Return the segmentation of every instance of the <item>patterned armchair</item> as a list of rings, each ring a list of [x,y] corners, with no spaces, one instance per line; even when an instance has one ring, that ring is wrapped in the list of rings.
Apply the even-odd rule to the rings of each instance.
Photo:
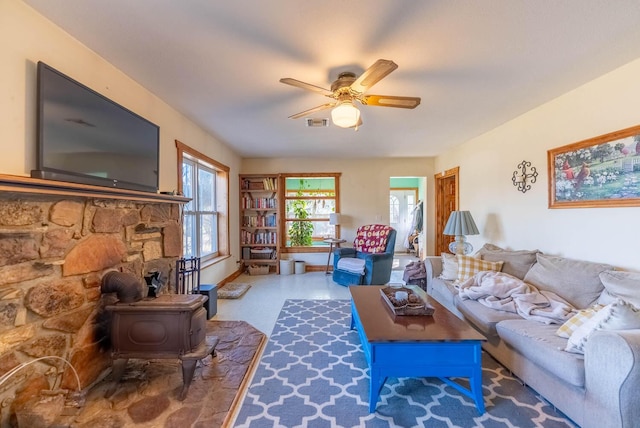
[[[333,280],[343,286],[356,285],[383,285],[389,282],[391,274],[396,236],[396,230],[386,225],[373,224],[359,227],[352,248],[338,248],[334,250],[333,275]]]

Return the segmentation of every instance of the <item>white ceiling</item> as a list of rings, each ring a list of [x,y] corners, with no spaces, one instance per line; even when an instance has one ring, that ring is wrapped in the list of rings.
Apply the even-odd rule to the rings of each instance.
[[[24,0],[24,1],[244,157],[332,157],[433,156],[470,139],[607,72],[640,57],[640,2],[636,0],[470,0],[466,1],[384,0],[230,0]],[[358,131],[330,126],[326,128],[306,128],[304,119],[291,120],[288,116],[330,101],[321,95],[279,83],[280,77],[291,77],[328,89],[340,70],[361,72],[380,58],[394,60],[400,67],[373,87],[367,93],[422,97],[422,104],[414,110],[361,106],[363,125]],[[328,109],[312,117],[329,117]]]

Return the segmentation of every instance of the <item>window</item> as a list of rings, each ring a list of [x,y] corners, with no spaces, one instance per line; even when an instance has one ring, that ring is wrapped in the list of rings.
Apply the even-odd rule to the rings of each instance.
[[[219,256],[228,255],[229,244],[228,229],[228,178],[229,168],[177,141],[179,172],[179,192],[192,200],[183,206],[183,257],[200,257],[203,263]]]
[[[408,194],[410,195],[407,195],[407,212],[409,213],[413,213],[414,210],[416,205],[416,196],[412,194]]]
[[[398,198],[394,195],[390,195],[390,223],[397,223],[399,222],[400,210],[400,203]]]
[[[292,252],[296,251],[304,252],[325,251],[328,244],[322,241],[329,237],[339,237],[339,225],[329,225],[330,213],[339,213],[339,173],[319,173],[315,174],[283,174],[284,188],[284,218],[282,235],[285,239],[285,252]]]
[[[182,173],[183,193],[192,200],[184,206],[183,215],[183,256],[188,257],[205,257],[217,255],[217,213],[215,209],[216,204],[215,179],[216,171],[203,162],[184,156],[182,164]]]

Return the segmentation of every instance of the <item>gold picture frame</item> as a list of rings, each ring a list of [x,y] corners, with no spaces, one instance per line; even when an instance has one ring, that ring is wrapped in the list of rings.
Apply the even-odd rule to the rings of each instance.
[[[640,126],[635,126],[557,148],[548,151],[549,208],[640,207]]]

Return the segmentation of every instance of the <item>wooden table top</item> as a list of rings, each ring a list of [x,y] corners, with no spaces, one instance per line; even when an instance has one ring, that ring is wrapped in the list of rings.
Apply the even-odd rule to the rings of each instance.
[[[410,288],[427,300],[435,309],[433,316],[395,316],[392,311],[383,300],[380,291],[385,286],[349,286],[350,292],[366,336],[369,342],[423,341],[453,341],[486,340],[485,336],[478,332],[465,321],[459,318],[426,294],[423,290],[416,286],[408,285],[404,287]]]

